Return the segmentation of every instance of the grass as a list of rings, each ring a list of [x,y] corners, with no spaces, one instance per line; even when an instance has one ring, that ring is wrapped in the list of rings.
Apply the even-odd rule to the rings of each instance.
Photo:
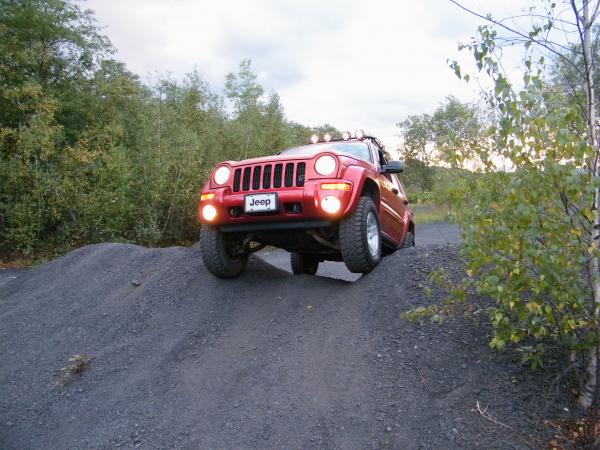
[[[416,224],[423,224],[444,221],[449,221],[450,208],[446,205],[431,203],[424,203],[422,204],[412,204],[411,208],[414,214],[414,220]]]

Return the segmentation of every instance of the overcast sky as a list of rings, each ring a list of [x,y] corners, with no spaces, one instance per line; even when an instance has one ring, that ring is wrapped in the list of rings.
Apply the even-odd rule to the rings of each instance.
[[[99,23],[118,51],[117,58],[125,62],[130,70],[148,80],[155,72],[170,73],[178,79],[196,67],[218,93],[222,90],[225,74],[236,70],[242,58],[251,58],[260,84],[269,92],[279,93],[287,119],[313,126],[329,122],[340,130],[362,128],[381,139],[392,150],[399,142],[395,124],[410,115],[431,112],[451,93],[465,102],[478,99],[476,85],[470,86],[457,79],[447,65],[446,59],[458,59],[467,64],[469,57],[458,53],[457,45],[473,36],[480,21],[446,0],[379,0],[363,1],[313,0],[239,0],[89,0],[82,6],[94,10]],[[461,3],[474,9],[500,17],[516,13],[530,2],[513,0],[465,0]]]

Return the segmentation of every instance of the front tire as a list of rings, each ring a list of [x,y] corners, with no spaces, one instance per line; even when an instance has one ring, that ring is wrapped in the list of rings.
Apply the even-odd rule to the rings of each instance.
[[[318,269],[319,264],[319,260],[313,256],[294,252],[290,253],[290,260],[293,274],[296,275],[302,274],[315,275]]]
[[[341,221],[339,230],[340,246],[343,259],[347,267],[351,272],[358,273],[368,273],[378,264],[381,258],[381,252],[382,242],[378,215],[374,203],[370,197],[364,196],[360,198],[354,211],[349,217]]]
[[[241,239],[231,236],[227,236],[218,229],[208,225],[203,225],[200,234],[200,253],[204,264],[210,273],[221,278],[233,278],[239,275],[245,269],[249,255],[242,252],[242,244]]]

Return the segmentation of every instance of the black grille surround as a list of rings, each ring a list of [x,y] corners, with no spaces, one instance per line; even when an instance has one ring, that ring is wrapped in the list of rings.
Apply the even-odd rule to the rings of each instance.
[[[293,162],[254,164],[235,168],[232,189],[234,193],[243,192],[249,192],[269,189],[269,190],[304,186],[306,169],[306,162]]]

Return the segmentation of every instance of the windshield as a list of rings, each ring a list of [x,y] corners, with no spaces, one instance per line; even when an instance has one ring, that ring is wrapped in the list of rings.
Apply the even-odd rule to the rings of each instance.
[[[305,155],[310,156],[325,151],[331,151],[346,154],[371,163],[371,154],[368,145],[363,142],[331,142],[327,143],[315,144],[289,148],[280,152],[281,155]]]

